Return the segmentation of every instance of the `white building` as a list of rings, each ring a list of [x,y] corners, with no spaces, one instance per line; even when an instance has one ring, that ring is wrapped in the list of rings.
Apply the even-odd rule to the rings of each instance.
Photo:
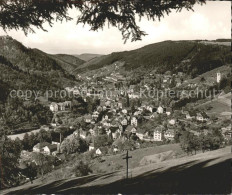
[[[219,72],[217,72],[217,83],[220,83],[221,79],[221,73]]]
[[[89,151],[91,151],[95,149],[94,144],[92,142],[89,146]]]
[[[50,110],[53,112],[57,112],[59,108],[57,103],[52,102],[50,106]]]
[[[101,155],[102,153],[100,149],[98,148],[96,151],[96,153],[97,155]]]
[[[153,111],[153,107],[151,106],[147,106],[146,109],[151,112]]]
[[[123,109],[122,112],[123,114],[127,114],[127,110],[125,109]]]
[[[128,123],[127,119],[125,117],[121,122],[122,125],[126,126]]]
[[[136,117],[132,117],[131,121],[131,125],[132,125],[136,127],[137,127],[137,121]]]
[[[157,110],[158,113],[160,114],[164,113],[164,111],[163,107],[159,106]]]
[[[53,144],[52,146],[51,144],[49,145],[44,147],[43,149],[43,153],[47,154],[48,155],[55,155],[55,154],[57,151],[57,145]]]
[[[175,119],[171,119],[170,121],[169,119],[169,124],[171,125],[175,125],[176,122]]]
[[[139,137],[140,140],[143,140],[144,134],[142,133],[136,133],[137,137]]]
[[[154,130],[154,141],[162,141],[162,132],[159,130]]]

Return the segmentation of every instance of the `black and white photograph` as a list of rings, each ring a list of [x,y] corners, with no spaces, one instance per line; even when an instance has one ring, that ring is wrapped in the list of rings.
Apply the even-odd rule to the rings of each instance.
[[[232,141],[231,118],[231,15],[231,1],[188,0],[184,1],[178,0],[0,0],[0,194],[157,194],[232,194]]]

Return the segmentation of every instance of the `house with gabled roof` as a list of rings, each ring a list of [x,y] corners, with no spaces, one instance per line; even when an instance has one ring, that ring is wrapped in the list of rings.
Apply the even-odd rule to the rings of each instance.
[[[147,107],[146,105],[146,110],[151,111],[149,112],[153,112],[153,106],[149,105]]]
[[[209,119],[208,115],[204,112],[199,112],[201,113],[197,113],[197,115],[196,119],[199,121],[203,122],[208,120]]]
[[[105,120],[113,119],[111,118],[115,115],[111,112],[107,112],[104,117]]]
[[[167,122],[171,125],[175,125],[176,124],[176,120],[174,119],[172,119]]]
[[[48,155],[55,155],[58,150],[58,148],[56,144],[50,144],[44,147],[43,148],[43,153],[47,154]]]
[[[174,140],[175,132],[173,129],[168,129],[166,132],[165,130],[164,137],[169,140]]]
[[[86,123],[91,123],[92,119],[92,117],[89,113],[88,115],[86,115],[85,114],[84,119]]]
[[[123,114],[127,114],[127,109],[123,109],[122,112]]]
[[[92,118],[97,119],[99,115],[99,112],[98,111],[94,111],[92,115]]]
[[[131,119],[131,125],[137,127],[138,121],[136,117],[134,115]]]
[[[91,121],[91,124],[95,124],[96,122],[93,118]]]
[[[106,147],[101,147],[97,149],[95,153],[97,153],[95,154],[99,156],[104,154],[104,155],[108,153],[108,148]]]
[[[58,110],[61,111],[65,111],[65,105],[62,101],[61,103],[57,103],[58,107]]]
[[[194,111],[188,111],[186,115],[186,119],[193,120],[191,119],[196,119],[197,115],[198,114]]]
[[[117,119],[113,119],[115,120],[112,120],[111,125],[113,127],[118,127],[120,123],[119,122]]]
[[[72,106],[72,102],[70,101],[66,101],[63,103],[66,110],[68,110],[66,109],[70,110]]]
[[[157,118],[158,116],[159,115],[155,112],[156,113],[151,113],[153,114],[148,117],[152,119],[154,118]]]
[[[94,143],[90,143],[89,146],[89,151],[91,151],[95,149]]]
[[[43,148],[46,146],[50,145],[51,144],[47,142],[43,142],[41,143],[37,143],[33,148],[33,152],[43,152]]]
[[[80,136],[82,139],[86,139],[87,135],[88,135],[86,131],[80,130]]]
[[[112,135],[113,140],[114,140],[121,136],[121,132],[118,127],[110,127],[109,132],[110,130],[110,134]]]
[[[171,115],[172,111],[173,110],[169,107],[166,108],[166,113],[168,116]]]
[[[127,118],[123,118],[123,120],[121,122],[122,125],[124,126],[128,125],[128,121]]]
[[[59,109],[59,107],[57,103],[53,102],[50,104],[50,110],[53,112],[57,112]]]
[[[110,127],[111,125],[111,124],[108,120],[105,120],[101,121],[101,122],[104,127]]]
[[[96,134],[96,129],[92,128],[91,129],[90,127],[89,132],[92,136],[95,136]]]
[[[136,136],[139,137],[140,140],[142,140],[146,137],[148,137],[148,132],[143,128],[138,128],[136,132]]]
[[[136,127],[132,126],[133,125],[128,125],[125,131],[130,132],[134,134],[135,134],[137,130]]]
[[[162,125],[160,125],[156,127],[153,133],[154,139],[154,141],[162,141],[162,135],[165,130],[165,127]]]
[[[161,106],[160,105],[157,109],[157,113],[161,114],[164,113],[164,108]]]
[[[123,105],[122,102],[118,102],[117,105],[118,108],[121,109],[122,109]]]
[[[158,130],[160,129],[155,129],[153,134],[154,138],[154,141],[162,141],[162,131]]]

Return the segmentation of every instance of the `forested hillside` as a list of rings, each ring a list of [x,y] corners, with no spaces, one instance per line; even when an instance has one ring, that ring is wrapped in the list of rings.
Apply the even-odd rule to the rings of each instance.
[[[45,89],[62,88],[71,84],[74,84],[76,80],[74,76],[68,73],[58,62],[47,55],[47,54],[36,49],[31,49],[27,48],[17,41],[9,37],[4,36],[0,38],[0,63],[1,73],[3,73],[0,78],[3,82],[7,82],[9,86],[13,86],[15,89],[22,88],[29,88],[38,89],[42,90]]]
[[[41,125],[51,123],[52,114],[47,106],[40,104],[34,97],[29,97],[29,99],[24,99],[23,94],[20,94],[21,98],[10,97],[10,92],[13,90],[20,90],[25,93],[25,92],[30,90],[43,95],[46,90],[58,91],[63,89],[67,86],[72,86],[78,82],[75,77],[66,71],[65,62],[59,62],[40,50],[27,48],[17,41],[8,36],[0,37],[0,114],[0,133],[4,133],[9,134],[18,129],[26,129],[40,126]],[[78,62],[82,63],[83,61],[77,58],[70,56]]]
[[[137,69],[156,69],[158,72],[163,73],[170,70],[174,72],[183,71],[194,77],[198,75],[223,65],[223,64],[230,63],[231,54],[230,51],[230,47],[226,46],[218,45],[210,45],[202,43],[199,41],[165,41],[158,43],[148,45],[142,48],[130,51],[118,52],[108,55],[101,59],[90,62],[85,66],[83,65],[75,70],[77,74],[77,72],[85,72],[89,70],[93,70],[109,65],[113,64],[115,62],[120,61],[125,62],[124,67],[126,71],[129,71]]]
[[[55,60],[56,60],[57,63],[61,65],[61,67],[67,71],[71,74],[72,74],[72,71],[77,68],[81,65],[85,63],[85,61],[80,59],[77,57],[71,55],[63,54],[58,54],[56,55],[50,55],[50,57],[51,57]]]

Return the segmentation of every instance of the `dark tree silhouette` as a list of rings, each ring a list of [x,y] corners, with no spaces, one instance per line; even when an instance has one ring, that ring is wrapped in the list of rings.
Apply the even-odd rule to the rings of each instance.
[[[90,30],[96,31],[104,28],[106,24],[116,27],[120,30],[125,41],[129,40],[134,41],[141,40],[142,35],[143,36],[147,34],[143,31],[139,29],[141,28],[137,25],[136,16],[140,18],[146,17],[150,20],[160,20],[165,14],[169,14],[173,10],[180,11],[184,8],[188,10],[193,10],[193,6],[196,4],[202,4],[206,2],[205,0],[190,0],[186,1],[178,0],[158,0],[154,1],[148,0],[134,0],[130,1],[120,0],[98,0],[94,1],[74,0],[0,0],[0,25],[4,30],[13,29],[22,29],[26,34],[29,32],[34,32],[33,26],[46,31],[43,27],[44,22],[48,22],[52,26],[54,21],[73,20],[68,14],[68,8],[76,8],[78,15],[77,20],[77,24],[81,23],[90,25],[91,29]]]

